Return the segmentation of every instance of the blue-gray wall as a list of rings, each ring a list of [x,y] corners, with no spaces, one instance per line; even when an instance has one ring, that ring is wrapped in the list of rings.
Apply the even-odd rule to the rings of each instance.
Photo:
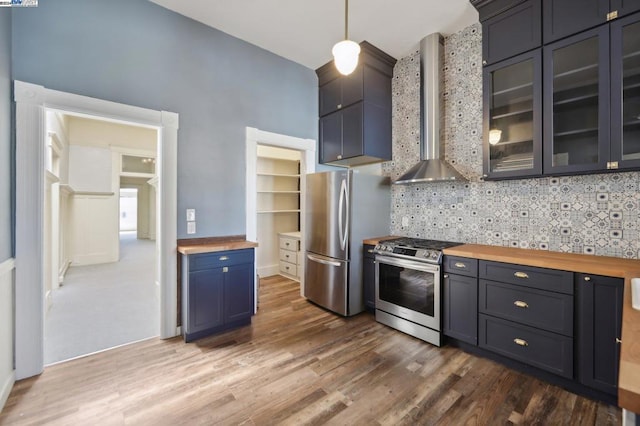
[[[10,73],[11,55],[11,13],[9,8],[0,8],[0,262],[12,257],[12,249],[11,238],[12,234],[11,215],[11,187],[12,183],[11,172],[12,167],[11,142],[11,77]]]
[[[185,208],[197,209],[197,237],[245,234],[245,126],[303,138],[317,139],[317,79],[314,71],[144,0],[40,0],[38,8],[17,8],[13,10],[13,78],[54,89],[154,109],[180,113],[178,159],[178,237],[186,239]]]

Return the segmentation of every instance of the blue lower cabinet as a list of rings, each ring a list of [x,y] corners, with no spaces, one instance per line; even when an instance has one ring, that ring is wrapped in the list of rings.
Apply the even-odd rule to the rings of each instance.
[[[189,255],[182,255],[182,328],[185,341],[189,342],[205,336],[237,327],[250,324],[254,309],[254,253],[253,249],[240,250]]]

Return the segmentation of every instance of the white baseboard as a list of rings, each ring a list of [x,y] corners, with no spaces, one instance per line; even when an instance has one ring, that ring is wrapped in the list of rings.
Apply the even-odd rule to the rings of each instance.
[[[8,377],[7,376],[0,390],[0,413],[5,405],[15,382],[15,371],[12,371]]]
[[[8,324],[4,322],[0,324],[2,331],[2,340],[0,358],[3,360],[0,366],[1,375],[0,380],[0,412],[6,403],[15,381],[15,372],[13,364],[14,349],[12,342],[12,338],[14,323],[10,320]],[[13,288],[14,283],[12,274],[15,267],[15,260],[12,258],[0,263],[0,282],[3,298],[10,299],[14,297]],[[14,300],[3,300],[3,307],[0,311],[4,317],[7,312],[3,309],[11,309]]]
[[[0,276],[1,276],[12,271],[15,267],[15,259],[11,258],[1,263],[0,264]]]
[[[59,282],[60,284],[63,283],[64,279],[69,268],[71,264],[71,262],[67,260],[68,261],[65,261],[59,271]]]
[[[118,262],[119,258],[115,257],[110,253],[100,253],[98,254],[78,255],[74,256],[72,262],[74,266],[85,266],[99,264]]]
[[[266,277],[276,275],[280,274],[279,273],[279,264],[274,264],[276,265],[271,265],[259,267],[257,268],[257,272],[260,277]]]

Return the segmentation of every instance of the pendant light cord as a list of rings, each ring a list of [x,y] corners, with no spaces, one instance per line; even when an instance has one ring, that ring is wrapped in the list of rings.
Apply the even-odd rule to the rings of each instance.
[[[348,40],[348,0],[345,0],[345,40]]]

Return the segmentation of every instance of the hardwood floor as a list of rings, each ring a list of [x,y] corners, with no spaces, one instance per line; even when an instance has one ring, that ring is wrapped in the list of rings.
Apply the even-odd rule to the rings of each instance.
[[[339,317],[313,305],[300,297],[297,283],[280,277],[261,279],[260,309],[251,326],[188,344],[177,338],[166,340],[153,339],[47,368],[41,376],[17,382],[0,417],[0,424],[23,425],[112,425],[239,424],[250,425],[289,424],[392,425],[527,424],[564,425],[621,424],[621,409],[583,398],[497,364],[450,347],[437,348],[375,322],[373,315],[365,313],[352,318]]]

